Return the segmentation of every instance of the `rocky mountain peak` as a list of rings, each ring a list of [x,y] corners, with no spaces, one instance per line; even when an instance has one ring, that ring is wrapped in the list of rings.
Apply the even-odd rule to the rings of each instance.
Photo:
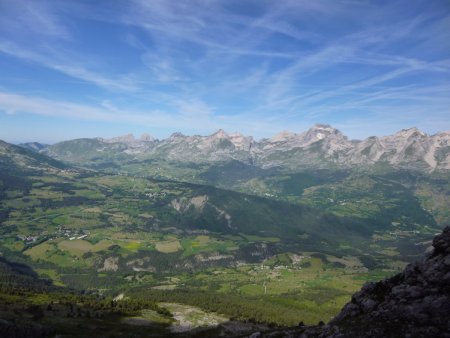
[[[304,134],[304,138],[307,143],[312,143],[327,138],[334,136],[336,136],[340,138],[345,138],[343,134],[337,129],[330,126],[331,125],[323,124],[316,124],[311,128]]]
[[[131,143],[135,142],[135,138],[133,134],[131,133],[125,135],[111,138],[112,139],[103,139],[104,142],[109,143]]]
[[[450,139],[450,130],[448,131],[440,132],[433,135],[432,137],[437,137],[441,138]]]
[[[176,139],[183,138],[186,136],[180,132],[176,132],[172,134],[169,137],[169,139]]]
[[[233,134],[229,134],[229,139],[234,145],[237,149],[247,149],[249,150],[253,141],[253,137],[249,136],[247,136],[247,137],[239,133],[231,133]]]
[[[403,129],[394,134],[393,136],[396,137],[407,139],[413,137],[425,137],[428,135],[426,134],[415,127],[411,127],[413,128]]]
[[[155,140],[154,137],[147,133],[143,133],[140,138],[139,140],[145,142],[153,142]]]
[[[341,134],[341,132],[337,129],[327,124],[316,124],[308,130],[311,132],[314,132],[328,134]]]
[[[289,140],[297,136],[295,133],[287,131],[283,131],[270,138],[269,142],[284,142]]]
[[[209,136],[210,138],[219,139],[229,138],[229,136],[223,129],[219,129],[214,133]]]

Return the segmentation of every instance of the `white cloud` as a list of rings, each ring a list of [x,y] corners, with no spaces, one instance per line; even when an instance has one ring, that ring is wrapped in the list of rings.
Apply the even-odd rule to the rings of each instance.
[[[216,115],[211,107],[199,100],[180,101],[176,102],[176,107],[171,111],[150,110],[130,111],[120,109],[110,102],[100,102],[98,106],[92,106],[64,101],[47,99],[39,97],[28,96],[6,92],[0,92],[0,111],[7,112],[11,114],[29,114],[46,116],[60,120],[70,120],[91,121],[115,123],[124,123],[141,127],[145,126],[151,128],[151,132],[160,129],[174,131],[182,131],[186,133],[200,133],[207,134],[221,128],[230,131],[240,131],[258,137],[265,137],[279,130],[287,129],[286,121],[274,121],[270,119],[257,119],[253,116],[242,114],[232,115]],[[293,127],[292,122],[289,127]]]
[[[29,50],[25,48],[20,47],[13,43],[4,41],[0,41],[0,52],[19,58],[28,62],[32,62],[74,78],[82,80],[103,88],[110,90],[132,91],[137,89],[136,84],[129,78],[122,76],[116,78],[112,78],[87,69],[79,64],[75,64],[74,61],[68,61],[74,59],[76,59],[70,55],[55,55],[51,49],[46,50],[41,52]]]
[[[16,1],[10,0],[2,1],[0,13],[0,30],[7,31],[23,37],[28,35],[39,37],[45,36],[54,39],[71,39],[70,33],[62,22],[59,17],[58,11],[59,7],[62,3],[55,4],[54,2],[26,0]]]

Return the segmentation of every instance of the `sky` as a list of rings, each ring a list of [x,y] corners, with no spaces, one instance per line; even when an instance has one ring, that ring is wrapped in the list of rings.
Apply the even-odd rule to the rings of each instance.
[[[31,141],[50,143],[81,137],[110,137],[131,133],[137,136],[145,132],[162,139],[177,131],[190,135],[208,135],[220,128],[228,132],[239,132],[259,138],[270,137],[284,130],[302,132],[316,123],[330,124],[351,138],[359,139],[374,135],[385,135],[414,126],[430,134],[450,130],[450,0],[442,0],[176,0],[91,1],[87,0],[0,0],[0,139],[15,143]]]

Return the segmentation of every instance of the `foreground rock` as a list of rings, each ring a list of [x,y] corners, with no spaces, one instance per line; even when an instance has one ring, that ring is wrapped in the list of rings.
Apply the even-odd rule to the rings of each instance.
[[[422,261],[408,265],[403,272],[393,277],[380,282],[366,284],[361,291],[353,295],[352,299],[328,325],[292,329],[262,334],[256,333],[254,337],[382,337],[450,337],[450,227],[446,227],[433,241],[433,249],[428,252]]]

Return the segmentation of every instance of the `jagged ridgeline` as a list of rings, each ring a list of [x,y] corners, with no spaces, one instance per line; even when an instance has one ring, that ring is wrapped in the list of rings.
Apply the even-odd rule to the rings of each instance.
[[[424,252],[433,236],[450,218],[449,186],[446,147],[448,134],[428,136],[416,130],[403,131],[393,136],[377,139],[377,155],[370,151],[363,161],[357,153],[365,141],[349,141],[338,131],[328,126],[319,125],[302,134],[283,133],[271,139],[256,142],[249,138],[220,131],[208,137],[175,135],[160,142],[147,135],[137,141],[132,135],[109,140],[97,139],[72,140],[53,145],[27,144],[20,147],[0,142],[0,251],[2,259],[32,268],[32,274],[25,274],[27,281],[38,280],[46,289],[23,290],[33,299],[53,300],[42,294],[70,291],[76,298],[86,293],[102,304],[110,302],[104,315],[112,320],[122,315],[111,309],[122,301],[146,300],[126,315],[139,327],[155,322],[167,334],[180,330],[180,322],[187,321],[193,327],[205,327],[232,335],[263,329],[270,325],[294,325],[301,321],[310,324],[329,320],[367,280],[377,280],[397,272]],[[60,312],[76,318],[77,309]],[[93,315],[80,309],[80,318]],[[182,315],[173,319],[168,312]],[[239,320],[239,325],[223,324]],[[15,297],[9,304],[19,302]]]
[[[450,134],[445,132],[429,136],[415,128],[403,130],[393,135],[381,137],[370,137],[364,140],[350,140],[338,130],[328,125],[319,124],[302,133],[283,132],[271,138],[257,141],[252,137],[239,134],[228,134],[221,130],[209,136],[186,136],[180,133],[174,133],[168,139],[159,140],[145,134],[138,140],[132,134],[111,139],[79,139],[61,142],[53,145],[43,145],[36,143],[22,144],[27,148],[44,153],[58,159],[73,163],[99,167],[112,167],[127,164],[161,160],[197,164],[235,160],[261,168],[270,168],[281,167],[295,170],[309,168],[351,168],[355,165],[366,168],[394,168],[413,169],[427,172],[437,170],[450,170]]]

